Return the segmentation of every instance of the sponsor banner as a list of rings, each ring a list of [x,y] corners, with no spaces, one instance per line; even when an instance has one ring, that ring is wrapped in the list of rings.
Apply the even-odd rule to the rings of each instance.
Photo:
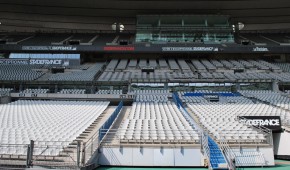
[[[37,51],[76,51],[77,49],[77,47],[69,46],[22,46],[22,50]]]
[[[102,49],[105,51],[135,51],[135,47],[129,46],[106,46]]]
[[[27,59],[0,59],[0,65],[7,65],[11,64],[20,65],[28,65],[29,64],[29,60]]]
[[[191,52],[189,51],[198,52],[218,52],[219,50],[219,48],[217,47],[162,47],[162,51],[169,51],[184,52],[182,51],[188,52],[186,51]]]
[[[254,47],[252,51],[255,52],[269,52],[270,50],[268,48],[264,47]]]
[[[269,129],[277,131],[277,130],[281,130],[281,121],[280,116],[240,116],[239,119],[240,119],[239,121],[247,125],[254,126],[263,126]]]
[[[211,101],[219,101],[219,95],[217,94],[204,94],[203,97],[208,100]]]
[[[63,61],[64,60],[54,59],[30,59],[30,60],[29,64],[32,65],[62,65]]]
[[[69,65],[69,61],[66,61],[58,59],[0,59],[0,65],[7,65],[11,64],[16,65],[62,65],[64,64]]]

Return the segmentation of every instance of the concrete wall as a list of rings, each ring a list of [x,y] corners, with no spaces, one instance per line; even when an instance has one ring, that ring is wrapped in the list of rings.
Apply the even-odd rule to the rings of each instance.
[[[234,152],[236,156],[236,162],[242,165],[243,166],[259,166],[257,167],[264,166],[273,166],[275,165],[274,160],[274,156],[273,147],[269,146],[265,146],[261,147],[261,146],[256,147],[242,146],[241,148],[239,147],[231,147]],[[240,154],[237,153],[239,152]]]
[[[173,148],[163,147],[113,147],[106,148],[105,147],[101,149],[99,161],[99,165],[123,166],[196,166],[204,166],[204,158],[200,148],[196,147],[177,147]]]
[[[290,133],[285,131],[281,133],[273,133],[274,152],[275,155],[286,155],[290,156],[290,146],[289,148],[290,140]]]

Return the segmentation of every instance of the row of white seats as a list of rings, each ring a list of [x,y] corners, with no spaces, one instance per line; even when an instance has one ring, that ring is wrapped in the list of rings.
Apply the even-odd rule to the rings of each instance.
[[[96,75],[100,72],[104,65],[104,63],[100,62],[95,64],[88,69],[86,70],[81,70],[69,72],[53,74],[48,78],[48,80],[53,81],[92,81],[94,80]]]
[[[95,93],[97,94],[122,94],[122,90],[100,90]]]
[[[20,92],[21,93],[26,93],[30,94],[31,93],[40,94],[44,94],[48,92],[50,90],[48,89],[26,89]]]
[[[164,94],[165,93],[166,94],[171,92],[169,90],[165,90],[161,89],[155,90],[151,89],[153,90],[134,90],[134,93],[138,95],[139,94],[148,94],[146,95],[151,94]]]
[[[290,109],[290,98],[286,95],[281,95],[284,93],[280,92],[276,92],[268,90],[240,90],[239,92],[243,95],[247,97],[252,97],[262,101],[270,103],[272,105],[288,110]],[[280,114],[281,118],[285,124],[290,125],[290,112],[288,111],[282,110],[283,113]],[[277,113],[277,111],[273,111],[273,114],[276,115]]]
[[[140,59],[139,62],[135,59],[130,59],[129,61],[126,59],[117,60],[119,59],[112,59],[107,66],[106,71],[114,71],[115,69],[120,70],[125,70],[126,68],[131,69],[140,69],[145,67],[160,68],[169,68],[172,70],[190,70],[190,68],[186,61],[183,59],[179,59],[178,58],[177,63],[175,59],[168,59],[167,61],[164,59],[159,59],[157,60],[153,59],[149,59],[147,62],[147,59]]]
[[[87,90],[83,89],[63,89],[57,93],[64,94],[85,94],[85,91]]]
[[[187,105],[190,109],[199,119],[202,125],[211,133],[217,138],[223,137],[230,142],[266,142],[266,137],[264,133],[259,132],[255,129],[247,126],[242,123],[238,120],[237,116],[245,116],[249,115],[254,116],[258,114],[261,115],[267,115],[273,112],[279,114],[283,111],[264,104],[256,104],[249,100],[243,97],[220,97],[220,102],[210,102],[206,100],[201,99],[202,97],[193,97],[195,98],[199,98],[200,103],[187,103]],[[228,98],[235,98],[236,103],[228,102]]]
[[[136,102],[146,102],[150,101],[159,102],[167,102],[168,100],[169,95],[137,95],[136,98]]]
[[[120,129],[120,138],[123,140],[168,140],[172,141],[176,140],[197,141],[199,140],[199,136],[193,125],[188,122],[174,103],[169,102],[165,103],[143,102],[134,102],[131,110],[128,116],[122,123]]]
[[[5,95],[7,95],[14,89],[10,88],[0,88],[0,96]]]
[[[108,106],[109,102],[78,101],[48,101],[32,100],[34,101],[26,100],[20,100],[8,104],[0,105],[0,144],[29,144],[29,140],[52,142],[66,142],[66,144],[70,143],[74,140],[90,126]]]

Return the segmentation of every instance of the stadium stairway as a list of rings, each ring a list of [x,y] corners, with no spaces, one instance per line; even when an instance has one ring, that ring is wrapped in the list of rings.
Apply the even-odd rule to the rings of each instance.
[[[214,169],[224,170],[228,170],[226,161],[223,154],[222,154],[221,150],[214,140],[209,137],[208,138],[208,144],[210,152],[210,162],[212,166],[213,169],[216,170]]]
[[[224,156],[219,146],[218,145],[212,138],[208,137],[208,144],[210,155],[210,160],[209,160],[213,170],[217,170],[215,169],[222,170],[229,170],[228,165]],[[187,113],[192,119],[193,122],[194,120],[194,124],[199,126],[202,127],[198,119],[192,111],[191,114],[187,111],[191,109],[189,109],[183,106],[183,104],[179,97],[177,93],[174,93],[173,96],[173,100],[176,104],[176,105],[181,107],[185,109]],[[204,129],[203,130],[204,132]]]

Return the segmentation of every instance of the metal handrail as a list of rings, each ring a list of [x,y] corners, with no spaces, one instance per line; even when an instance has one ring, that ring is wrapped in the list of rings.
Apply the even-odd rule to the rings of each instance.
[[[222,151],[222,153],[226,159],[227,162],[230,170],[235,170],[236,168],[236,166],[234,162],[233,163],[234,159],[236,161],[235,159],[236,157],[234,153],[230,147],[229,146],[226,140],[222,140],[224,139],[222,137],[218,144],[220,147]]]
[[[208,136],[207,132],[202,129],[194,120],[183,106],[181,101],[177,93],[173,93],[173,98],[176,104],[183,115],[188,121],[194,124],[194,126],[201,135],[202,133],[201,145],[202,143],[202,148],[208,161],[208,169],[211,170],[212,168],[212,167],[210,159],[210,152],[208,144]]]
[[[228,160],[229,164],[231,168],[235,168],[236,170],[237,166],[237,165],[241,165],[243,163],[238,161],[240,160],[236,158],[240,157],[239,156],[238,157],[229,145],[226,139],[222,137],[219,137],[219,143],[218,143],[221,148],[222,149],[224,154]],[[266,163],[266,161],[263,155],[262,153],[262,155],[258,156],[262,158],[264,163]],[[262,164],[259,164],[259,165],[263,166],[264,164],[260,163]],[[235,160],[235,163],[232,161]],[[257,165],[257,164],[253,164],[253,165]]]
[[[263,126],[261,126],[249,125],[245,123],[248,119],[245,118],[241,116],[236,118],[240,120],[238,121],[248,126],[250,126],[254,129],[263,133],[267,135],[269,135],[269,140],[271,140],[267,142],[271,145],[273,145],[273,143],[272,130]]]
[[[212,168],[211,162],[210,159],[210,150],[208,144],[208,135],[205,133],[203,133],[202,136],[202,144],[203,150],[208,161],[208,169],[211,170]]]
[[[102,132],[107,134],[105,138],[102,141],[101,145],[115,145],[119,146],[122,144],[138,144],[138,145],[154,143],[165,145],[168,144],[168,145],[177,144],[186,144],[201,145],[201,135],[195,130],[156,130],[144,130],[124,129],[110,129],[109,131],[105,130]],[[187,132],[188,134],[192,134],[189,139],[188,137],[190,136],[184,136],[182,132]],[[176,132],[180,132],[180,136],[177,136],[173,134]],[[125,133],[129,133],[131,135],[126,137]],[[170,136],[167,135],[168,132],[171,132],[172,135]],[[165,135],[161,136],[160,135],[161,131]],[[152,134],[156,134],[153,137]],[[192,135],[195,134],[196,136]]]

